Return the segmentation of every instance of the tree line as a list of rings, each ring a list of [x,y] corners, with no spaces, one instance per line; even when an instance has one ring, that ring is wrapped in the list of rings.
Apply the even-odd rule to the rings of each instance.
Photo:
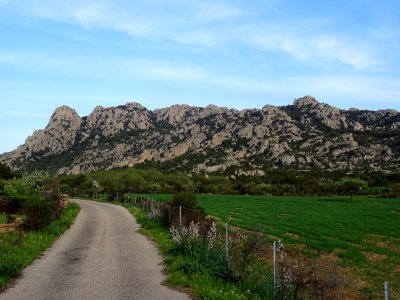
[[[77,175],[67,175],[59,176],[61,191],[73,196],[83,195],[90,196],[101,194],[107,194],[108,199],[114,199],[128,193],[141,194],[156,194],[160,193],[173,194],[184,192],[188,192],[204,194],[221,194],[278,195],[298,195],[309,196],[316,195],[320,196],[325,195],[373,195],[381,197],[400,197],[400,173],[393,173],[387,174],[379,172],[352,172],[340,171],[330,172],[318,170],[306,171],[282,169],[267,170],[263,176],[252,176],[224,173],[202,174],[188,174],[180,172],[168,172],[151,169],[124,168]]]

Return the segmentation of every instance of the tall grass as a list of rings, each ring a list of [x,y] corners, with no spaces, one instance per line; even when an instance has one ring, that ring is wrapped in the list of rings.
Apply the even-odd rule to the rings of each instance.
[[[200,223],[191,222],[188,227],[181,226],[177,227],[173,226],[169,230],[161,225],[160,220],[130,204],[122,204],[134,215],[142,227],[141,231],[152,238],[156,242],[164,257],[168,276],[166,283],[173,286],[188,288],[191,293],[203,299],[292,299],[291,295],[292,291],[289,285],[281,286],[281,292],[278,296],[273,288],[272,268],[255,256],[254,249],[259,240],[240,238],[231,240],[230,254],[227,259],[223,241],[217,232],[210,235],[211,230],[205,235],[202,231]]]
[[[66,208],[65,208],[58,219],[54,220],[45,228],[39,231],[35,231],[21,232],[17,231],[0,234],[0,290],[4,288],[7,282],[12,278],[19,276],[24,268],[30,264],[46,250],[66,229],[70,227],[81,208],[76,204],[72,203]]]

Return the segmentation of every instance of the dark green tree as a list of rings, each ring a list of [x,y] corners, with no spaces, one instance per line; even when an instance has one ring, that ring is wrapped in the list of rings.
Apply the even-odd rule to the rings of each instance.
[[[13,174],[11,170],[7,165],[0,163],[0,178],[7,179],[9,179],[13,178]]]

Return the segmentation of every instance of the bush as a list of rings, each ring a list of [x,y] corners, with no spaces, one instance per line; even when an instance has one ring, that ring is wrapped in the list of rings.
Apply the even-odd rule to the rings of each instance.
[[[179,193],[174,195],[171,204],[172,207],[177,207],[181,206],[185,208],[192,209],[198,208],[198,202],[195,194],[194,194],[190,192],[181,192]]]
[[[0,164],[0,178],[7,179],[11,179],[13,176],[11,169],[6,165],[1,163]]]
[[[30,230],[38,230],[43,228],[47,226],[51,222],[52,218],[52,209],[51,205],[39,198],[32,198],[24,203],[23,212],[26,217],[24,223],[24,227]]]
[[[62,209],[59,201],[60,199],[60,192],[58,182],[54,180],[52,180],[48,174],[44,172],[37,171],[30,174],[25,174],[19,179],[12,180],[6,183],[3,190],[3,195],[0,201],[0,210],[8,214],[24,214],[26,218],[24,222],[24,227],[31,230],[37,230],[46,226],[61,213]]]

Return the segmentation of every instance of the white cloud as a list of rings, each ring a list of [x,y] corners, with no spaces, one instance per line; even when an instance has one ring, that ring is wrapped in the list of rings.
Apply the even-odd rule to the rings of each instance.
[[[202,1],[188,2],[173,0],[167,2],[154,0],[150,1],[134,1],[130,2],[105,0],[101,1],[82,0],[60,1],[39,1],[28,0],[18,8],[37,17],[75,24],[86,28],[105,29],[124,33],[128,35],[158,42],[167,41],[178,44],[191,44],[214,49],[218,46],[233,48],[237,45],[254,47],[268,51],[285,53],[293,57],[310,63],[325,64],[341,63],[358,70],[367,70],[377,68],[386,60],[381,46],[377,42],[384,36],[393,40],[393,31],[380,29],[371,32],[369,36],[363,37],[351,32],[333,32],[328,30],[335,21],[331,19],[296,19],[273,23],[266,23],[265,16],[263,20],[258,19],[252,20],[253,8],[244,2],[240,4],[224,1]]]
[[[379,63],[372,50],[368,45],[362,45],[362,43],[356,40],[351,42],[347,39],[329,35],[309,35],[298,32],[286,32],[282,31],[278,33],[274,32],[253,36],[250,41],[255,45],[269,51],[279,51],[284,52],[296,58],[310,61],[316,59],[321,62],[332,63],[339,62],[353,67],[360,70],[371,68]]]
[[[97,24],[101,24],[103,21],[105,11],[103,6],[89,6],[85,7],[82,7],[75,10],[71,12],[73,18],[75,19],[81,24],[86,27],[89,27]]]

